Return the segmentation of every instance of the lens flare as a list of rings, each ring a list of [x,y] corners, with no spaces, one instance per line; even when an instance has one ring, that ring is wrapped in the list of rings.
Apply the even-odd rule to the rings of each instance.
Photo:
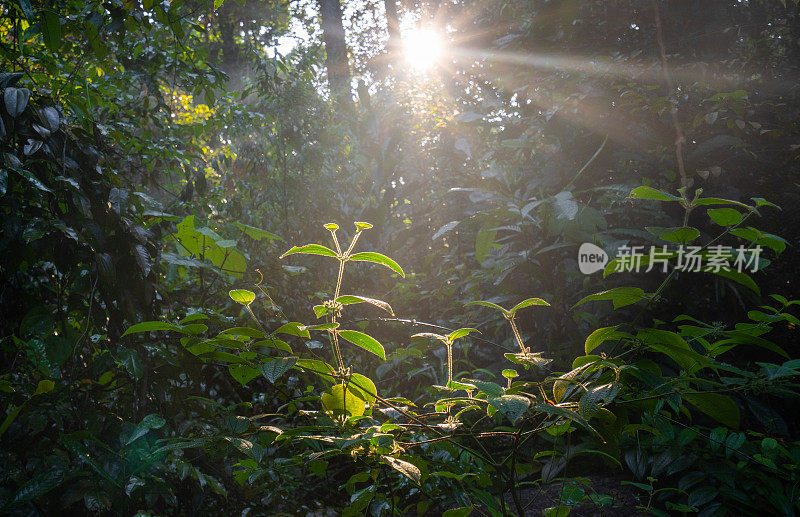
[[[420,29],[408,33],[404,38],[403,43],[405,58],[412,67],[422,71],[432,68],[438,61],[441,55],[443,46],[441,38],[438,33],[430,29]]]

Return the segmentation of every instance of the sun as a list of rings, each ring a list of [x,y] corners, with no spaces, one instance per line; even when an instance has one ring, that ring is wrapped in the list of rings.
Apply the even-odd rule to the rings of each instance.
[[[411,31],[405,35],[403,42],[404,54],[407,61],[412,67],[422,71],[431,69],[438,61],[442,53],[443,45],[442,39],[436,31],[429,29],[420,29]]]

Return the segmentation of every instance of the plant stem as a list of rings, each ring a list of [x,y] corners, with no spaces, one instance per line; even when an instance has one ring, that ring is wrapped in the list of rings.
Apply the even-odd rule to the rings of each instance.
[[[522,341],[522,339],[519,331],[514,320],[513,316],[507,319],[510,324],[516,340],[520,348],[521,353],[525,353],[526,351]]]

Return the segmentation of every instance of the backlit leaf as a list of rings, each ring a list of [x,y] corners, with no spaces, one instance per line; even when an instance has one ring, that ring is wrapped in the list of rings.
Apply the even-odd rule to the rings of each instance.
[[[539,298],[529,298],[519,303],[509,310],[509,312],[512,316],[519,310],[526,307],[534,305],[541,306],[549,306],[549,303]]]
[[[643,199],[663,201],[681,201],[680,197],[672,195],[648,186],[641,186],[632,190],[630,194],[630,199]]]
[[[278,258],[283,258],[290,255],[297,254],[306,254],[326,256],[330,257],[337,258],[336,252],[324,246],[317,244],[309,244],[301,246],[294,246]]]
[[[236,289],[234,290],[230,290],[229,293],[230,298],[234,301],[245,306],[250,305],[255,299],[255,293],[251,291],[242,289]]]
[[[717,224],[721,226],[729,226],[739,224],[743,219],[742,214],[737,210],[730,208],[719,208],[715,209],[708,209],[707,212],[710,218]]]
[[[372,337],[362,332],[351,330],[339,330],[338,335],[342,338],[376,355],[384,360],[386,359],[384,347],[379,342]]]
[[[388,456],[384,456],[383,459],[393,468],[417,484],[420,484],[421,472],[419,468],[411,463],[400,459]]]
[[[598,301],[609,300],[613,302],[614,309],[616,309],[639,302],[647,297],[645,293],[641,288],[631,287],[621,287],[590,295],[585,297],[575,304],[573,308],[589,301]]]
[[[351,416],[360,416],[364,414],[365,410],[365,401],[359,397],[353,390],[346,388],[344,385],[336,383],[331,387],[320,397],[324,409],[335,414],[345,414]]]
[[[405,277],[405,274],[402,268],[393,260],[379,253],[373,252],[362,252],[351,255],[349,259],[355,261],[367,261],[383,265],[391,269],[403,277]]]
[[[165,330],[177,330],[176,326],[170,323],[159,321],[149,321],[132,325],[123,333],[123,337],[130,334],[136,333]]]

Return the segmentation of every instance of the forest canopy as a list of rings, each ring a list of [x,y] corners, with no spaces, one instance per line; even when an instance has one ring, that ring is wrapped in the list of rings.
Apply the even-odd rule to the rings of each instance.
[[[1,515],[448,515],[794,515],[800,511],[800,461],[797,266],[800,260],[800,9],[795,0],[430,0],[7,0],[0,4],[0,489]]]

